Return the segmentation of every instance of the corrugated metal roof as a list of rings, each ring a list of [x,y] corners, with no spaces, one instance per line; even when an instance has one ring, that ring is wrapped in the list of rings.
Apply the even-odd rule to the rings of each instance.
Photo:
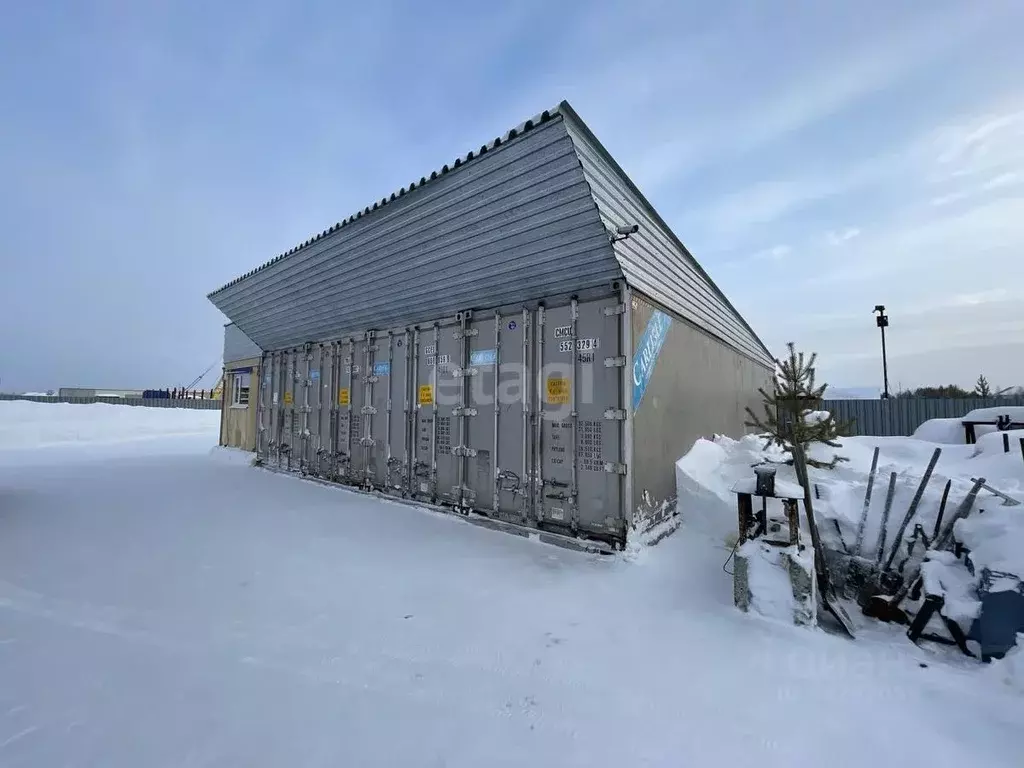
[[[625,224],[639,224],[639,232],[615,242],[614,251],[627,283],[754,360],[774,368],[774,359],[767,348],[637,187],[567,102],[562,102],[558,110],[566,119],[568,130],[603,220],[610,229]]]
[[[609,285],[622,275],[561,115],[548,113],[495,141],[481,154],[476,154],[429,181],[301,247],[286,258],[279,258],[210,295],[211,300],[265,351],[350,333],[429,321],[464,310],[516,305],[530,300]]]
[[[215,295],[229,287],[292,255],[340,229],[404,196],[414,190],[419,189],[467,163],[483,155],[524,134],[538,125],[548,121],[554,115],[558,113],[559,107],[542,112],[482,146],[477,150],[471,150],[466,155],[457,157],[453,162],[431,172],[430,176],[422,176],[418,182],[414,180],[408,185],[338,222],[316,235],[271,259],[252,270],[232,280],[209,294],[211,301]]]
[[[460,310],[504,306],[604,285],[622,279],[742,353],[771,366],[772,355],[567,102],[563,102],[466,155],[369,206],[209,294],[210,300],[265,351],[360,331],[432,320]],[[611,246],[607,227],[640,223],[641,232]]]

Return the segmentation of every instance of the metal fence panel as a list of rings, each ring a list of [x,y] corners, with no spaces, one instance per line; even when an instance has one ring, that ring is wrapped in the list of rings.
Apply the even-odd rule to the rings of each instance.
[[[834,414],[839,421],[852,422],[850,434],[862,436],[910,436],[926,420],[942,418],[961,418],[973,409],[1024,406],[1024,396],[994,398],[937,399],[927,398],[896,398],[872,400],[867,399],[845,400],[824,400],[820,407]]]

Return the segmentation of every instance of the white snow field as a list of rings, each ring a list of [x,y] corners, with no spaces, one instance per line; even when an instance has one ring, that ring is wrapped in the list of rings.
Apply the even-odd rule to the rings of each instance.
[[[856,641],[741,614],[732,605],[732,580],[721,570],[729,549],[695,516],[657,546],[617,556],[587,555],[463,523],[451,517],[286,477],[247,466],[244,455],[215,451],[216,419],[204,412],[161,411],[159,416],[125,405],[78,416],[77,443],[57,447],[29,447],[51,417],[43,406],[13,427],[10,403],[0,403],[6,450],[0,451],[0,766],[1020,766],[1024,695],[1003,683],[1007,666],[1019,657],[984,668],[951,652],[910,645],[901,629],[868,623]],[[132,422],[166,419],[167,436],[131,441]],[[208,421],[199,436],[190,420],[203,412]],[[115,439],[108,417],[116,418],[125,430]]]

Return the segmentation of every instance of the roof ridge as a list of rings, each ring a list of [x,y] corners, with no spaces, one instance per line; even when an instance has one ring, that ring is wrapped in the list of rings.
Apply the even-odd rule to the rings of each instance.
[[[524,134],[539,125],[547,122],[554,116],[561,113],[564,108],[570,105],[564,100],[554,107],[537,114],[532,118],[526,120],[485,144],[477,150],[471,150],[464,156],[459,156],[450,164],[443,165],[441,169],[432,171],[429,176],[421,176],[419,182],[414,181],[360,211],[345,218],[318,234],[267,261],[261,265],[233,279],[206,295],[210,299],[217,294],[294,254],[338,230],[385,206],[389,203],[446,175],[450,172]]]

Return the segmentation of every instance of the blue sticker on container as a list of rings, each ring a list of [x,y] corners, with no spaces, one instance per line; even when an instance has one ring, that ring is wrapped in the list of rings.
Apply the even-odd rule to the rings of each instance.
[[[378,376],[386,376],[390,375],[390,362],[376,362],[373,367],[373,375]]]
[[[493,365],[497,360],[497,349],[486,349],[484,350],[477,350],[472,352],[470,358],[470,365]]]
[[[516,330],[517,326],[517,322],[515,320],[511,320],[508,324],[508,331],[512,331]]]
[[[672,322],[670,317],[661,311],[655,310],[635,350],[632,370],[633,380],[633,390],[632,405],[635,412],[643,398],[654,367]]]
[[[311,381],[318,381],[320,377],[320,373],[319,369],[310,369],[310,377]]]

